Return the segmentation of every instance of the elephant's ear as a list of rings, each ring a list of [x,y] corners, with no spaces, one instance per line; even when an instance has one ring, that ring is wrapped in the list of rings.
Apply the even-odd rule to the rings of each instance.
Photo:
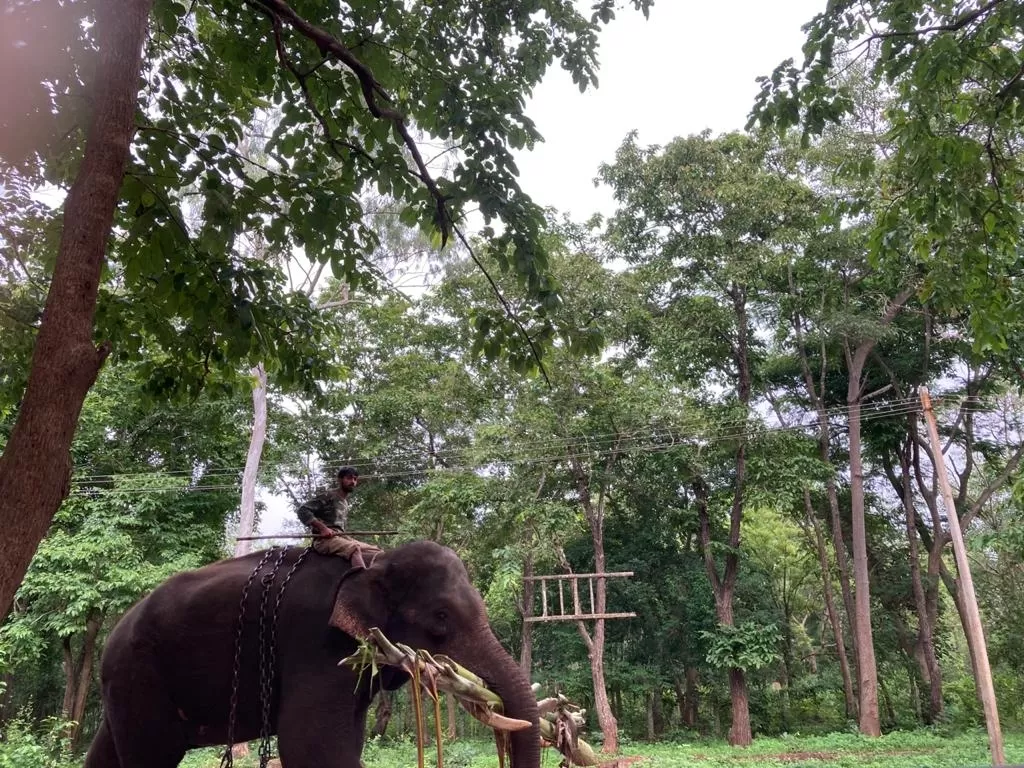
[[[358,639],[366,638],[371,627],[385,627],[387,620],[387,611],[388,597],[384,584],[382,567],[375,565],[367,569],[350,571],[343,579],[338,589],[330,619],[329,624]]]

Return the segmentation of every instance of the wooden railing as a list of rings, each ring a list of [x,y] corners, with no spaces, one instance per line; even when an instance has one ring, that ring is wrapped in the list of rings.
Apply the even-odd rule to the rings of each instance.
[[[540,582],[541,614],[528,616],[523,619],[527,622],[568,621],[629,618],[637,616],[632,612],[610,612],[596,613],[594,581],[600,579],[625,578],[633,576],[633,572],[614,572],[610,573],[580,573],[523,577],[525,581]],[[586,588],[589,595],[589,611],[585,611],[581,602],[579,581],[586,580]],[[557,582],[557,605],[554,604],[554,595],[549,607],[548,592],[548,582]],[[570,611],[566,610],[566,582],[571,582],[568,586],[569,596],[571,600]]]

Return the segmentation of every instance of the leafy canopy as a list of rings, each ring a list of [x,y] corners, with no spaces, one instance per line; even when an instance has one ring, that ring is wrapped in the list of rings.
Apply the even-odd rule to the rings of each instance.
[[[881,191],[884,212],[876,218],[871,250],[876,259],[897,258],[910,251],[930,276],[925,288],[941,305],[960,308],[971,320],[978,350],[1010,350],[1020,339],[1016,325],[1024,300],[1019,287],[1019,253],[1022,219],[1019,190],[1024,177],[1019,152],[1022,137],[1021,108],[1024,86],[1019,33],[1024,16],[1024,3],[1017,0],[930,3],[922,0],[838,0],[808,23],[803,64],[785,61],[764,79],[750,122],[780,129],[801,124],[807,137],[823,133],[829,124],[856,117],[855,82],[847,73],[858,58],[867,60],[867,87],[879,90],[888,101],[883,123],[893,147],[891,177]]]
[[[614,1],[599,0],[586,15],[570,0],[423,2],[360,0],[352,3],[268,0],[190,2],[155,0],[130,167],[124,181],[97,322],[99,337],[114,340],[116,355],[149,361],[154,391],[198,390],[214,371],[262,361],[281,384],[309,387],[333,374],[329,357],[322,354],[331,329],[304,294],[292,291],[276,262],[294,257],[326,265],[351,287],[376,284],[380,276],[371,258],[379,238],[365,215],[362,200],[371,189],[396,201],[406,225],[420,225],[443,244],[474,210],[484,219],[483,237],[499,266],[515,275],[529,296],[529,311],[542,318],[555,303],[558,285],[549,275],[543,213],[520,188],[512,152],[542,139],[524,110],[526,98],[555,61],[568,71],[581,89],[596,84],[598,33],[614,16]],[[3,76],[5,111],[0,128],[0,171],[28,188],[69,185],[84,144],[88,79],[97,50],[92,0],[43,0],[14,4],[5,18]],[[508,329],[497,308],[492,322],[476,326],[485,341]],[[646,15],[652,0],[631,0]]]

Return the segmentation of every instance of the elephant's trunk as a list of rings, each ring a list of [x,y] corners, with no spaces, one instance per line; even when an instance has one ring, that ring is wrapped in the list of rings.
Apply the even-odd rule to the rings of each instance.
[[[487,627],[471,638],[471,642],[461,643],[452,655],[463,665],[483,677],[491,689],[500,696],[504,704],[504,714],[510,717],[529,721],[533,726],[510,734],[511,758],[511,768],[540,768],[540,735],[537,703],[528,678],[514,660],[505,650]]]

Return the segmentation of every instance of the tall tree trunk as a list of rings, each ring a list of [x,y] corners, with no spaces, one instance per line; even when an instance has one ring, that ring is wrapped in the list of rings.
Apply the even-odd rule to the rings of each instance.
[[[909,440],[901,453],[902,477],[901,483],[909,552],[911,582],[918,622],[917,646],[920,650],[920,660],[923,665],[922,676],[929,688],[929,705],[924,719],[926,724],[935,723],[942,717],[943,707],[941,672],[935,651],[933,639],[933,629],[921,575],[919,558],[916,513],[911,483],[911,444]]]
[[[578,630],[586,646],[591,666],[595,708],[603,738],[602,751],[611,754],[618,751],[618,738],[617,721],[609,702],[604,669],[605,619],[596,619],[592,635],[583,622],[577,622]],[[589,525],[594,551],[595,573],[606,573],[606,561],[603,537],[603,527],[607,497],[606,481],[601,482],[595,499],[591,493],[591,476],[583,467],[578,456],[569,451],[569,459],[581,506]],[[605,578],[597,578],[595,586],[595,614],[606,614],[607,598],[607,584]],[[606,459],[604,477],[609,477],[619,454],[622,439],[616,439]],[[569,570],[569,564],[563,552],[559,552],[563,567]]]
[[[788,600],[783,600],[783,644],[781,686],[780,695],[781,725],[784,732],[789,732],[790,689],[794,662],[792,620],[792,613]]]
[[[730,512],[728,546],[723,573],[720,579],[712,550],[707,488],[701,479],[694,485],[698,496],[698,509],[703,557],[715,600],[718,622],[725,626],[734,626],[733,601],[739,563],[738,554],[744,505],[747,438],[741,435],[735,452],[733,497]],[[733,284],[728,291],[735,315],[736,335],[732,348],[733,359],[737,370],[736,395],[744,413],[744,422],[748,414],[752,388],[749,354],[749,323],[746,305],[746,291],[744,286]],[[729,730],[729,742],[734,746],[749,746],[752,742],[749,709],[749,696],[744,670],[736,667],[729,669],[732,724]]]
[[[825,407],[825,385],[828,359],[825,339],[821,341],[820,358],[820,370],[817,382],[811,370],[809,357],[805,342],[802,316],[797,312],[790,318],[796,337],[801,371],[808,397],[814,408],[817,420],[819,457],[826,466],[832,466],[830,448],[831,442],[828,412]],[[851,585],[851,579],[835,477],[831,473],[826,480],[826,494],[829,507],[832,538],[839,574],[841,594],[853,645],[854,656],[857,660],[856,612]],[[855,699],[852,709],[847,697],[847,717],[858,717],[858,706]],[[791,295],[795,298],[797,293],[792,271],[788,269],[788,277]],[[837,634],[837,648],[841,646],[845,652],[845,642],[840,642]],[[845,666],[849,669],[849,661],[845,660]]]
[[[838,498],[838,493],[835,478],[831,476],[826,481],[826,494],[828,499],[833,547],[836,555],[841,594],[852,641],[852,648],[855,660],[859,659],[858,650],[858,635],[856,627],[857,614],[852,586],[851,570],[847,553],[847,546],[843,533],[843,525]],[[828,445],[826,443],[821,450],[824,461],[830,462]],[[827,415],[823,430],[827,440],[828,429]],[[859,702],[852,714],[859,715]]]
[[[97,3],[95,26],[100,52],[93,90],[95,96],[83,160],[65,203],[61,241],[34,349],[28,383],[15,424],[0,461],[0,582],[0,616],[6,615],[34,553],[70,487],[71,463],[70,448],[84,400],[110,350],[106,345],[97,348],[93,342],[93,325],[99,281],[134,127],[143,43],[152,0],[123,0],[117,3]]]
[[[267,377],[264,367],[261,362],[251,369],[250,373],[255,379],[253,390],[253,423],[242,481],[240,516],[237,536],[240,538],[253,536],[255,527],[255,507],[256,487],[261,456],[265,442],[267,426]],[[236,540],[234,555],[238,557],[248,554],[251,549],[252,542],[247,540]]]
[[[97,639],[103,620],[102,615],[96,614],[89,618],[83,640],[78,675],[77,689],[72,706],[71,717],[75,724],[71,734],[71,743],[73,747],[77,744],[81,732],[83,719],[89,691],[91,687],[92,673],[96,652]]]
[[[654,731],[655,738],[659,738],[664,731],[665,724],[663,710],[662,693],[662,688],[660,684],[656,683],[653,688],[652,693],[652,708]]]
[[[521,629],[520,664],[524,674],[532,680],[532,622],[527,621],[533,614],[533,608],[536,582],[530,579],[534,574],[534,557],[531,549],[525,556],[523,564],[523,592],[519,608],[522,620]]]
[[[730,548],[725,557],[726,563],[723,577],[719,577],[711,546],[710,521],[708,510],[707,489],[699,479],[694,485],[700,529],[700,536],[704,557],[705,568],[712,586],[718,622],[724,626],[734,626],[733,603],[733,592],[738,564],[736,552],[738,548],[739,526],[734,513],[732,529],[736,536],[730,535]],[[729,669],[732,724],[729,730],[729,742],[734,746],[748,746],[753,742],[750,725],[748,692],[743,670],[736,668]],[[738,454],[737,466],[741,472],[744,463]]]
[[[864,344],[848,357],[848,404],[850,469],[851,479],[851,509],[855,594],[857,648],[858,658],[860,732],[870,736],[881,736],[878,703],[878,682],[872,630],[864,494],[864,473],[861,454],[861,395],[864,365],[871,346]]]
[[[447,709],[447,724],[446,737],[447,741],[452,742],[456,741],[458,737],[458,716],[457,703],[454,696],[446,693],[445,697]]]
[[[612,754],[618,751],[618,739],[617,722],[608,699],[604,665],[605,631],[605,619],[596,619],[594,628],[593,640],[589,649],[595,698],[595,707],[604,739],[602,751]],[[604,579],[598,579],[596,587],[597,591],[596,600],[598,613],[606,613],[606,584]],[[603,546],[600,562],[597,566],[597,572],[605,572]]]
[[[85,631],[82,636],[82,643],[76,658],[71,637],[64,638],[62,642],[63,650],[63,668],[65,675],[65,687],[61,712],[63,718],[72,723],[67,732],[68,738],[73,747],[81,731],[81,723],[91,684],[91,678],[98,634],[104,617],[98,613],[94,613],[87,619]]]
[[[699,671],[694,667],[687,667],[685,674],[686,683],[684,705],[683,721],[686,726],[691,728],[695,728],[698,722],[699,702]]]
[[[814,540],[822,575],[822,591],[828,622],[835,639],[837,656],[839,661],[844,693],[844,698],[847,718],[857,717],[858,708],[853,686],[849,661],[846,649],[842,625],[834,604],[831,572],[828,555],[821,526],[815,515],[809,490],[804,488],[805,517],[807,524],[813,532]]]

